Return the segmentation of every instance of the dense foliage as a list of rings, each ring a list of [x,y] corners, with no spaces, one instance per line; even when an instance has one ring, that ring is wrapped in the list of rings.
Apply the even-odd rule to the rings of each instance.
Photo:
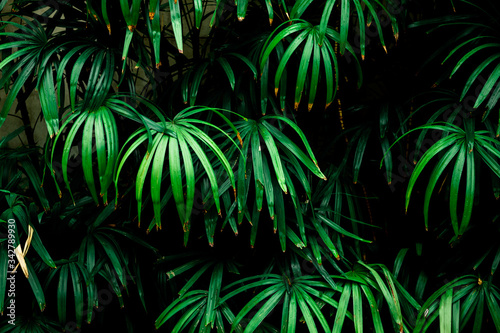
[[[500,6],[496,1],[342,0],[191,1],[95,0],[2,0],[0,39],[1,100],[0,125],[6,134],[0,141],[0,309],[3,314],[0,332],[91,332],[95,331],[234,332],[500,332],[500,286],[497,270],[499,264],[500,130]],[[14,117],[22,120],[23,127],[11,127]],[[41,141],[34,133],[42,128],[47,137]],[[34,106],[26,102],[30,95],[40,102]]]

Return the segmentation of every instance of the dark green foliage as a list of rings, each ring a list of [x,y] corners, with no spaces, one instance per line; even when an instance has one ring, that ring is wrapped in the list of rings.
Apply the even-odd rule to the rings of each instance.
[[[240,1],[125,0],[49,1],[14,0],[1,2],[0,42],[1,130],[8,128],[11,118],[19,117],[24,125],[7,131],[0,144],[0,310],[3,314],[0,332],[110,331],[215,332],[500,332],[499,245],[500,150],[499,133],[500,65],[499,6],[495,1],[342,0]],[[31,95],[41,104],[37,115],[25,101]],[[34,130],[46,125],[46,140],[35,141]],[[14,312],[8,307],[15,302],[15,322],[9,322]]]

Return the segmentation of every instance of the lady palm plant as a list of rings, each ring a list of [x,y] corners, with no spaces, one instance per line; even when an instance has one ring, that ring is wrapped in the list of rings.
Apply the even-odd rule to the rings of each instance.
[[[379,0],[309,1],[200,1],[90,0],[78,3],[58,1],[0,1],[2,10],[0,81],[5,94],[0,111],[0,125],[3,131],[19,109],[25,125],[0,138],[0,198],[3,209],[0,216],[0,312],[14,301],[6,283],[13,265],[19,264],[15,327],[6,319],[3,331],[53,331],[56,327],[70,331],[105,329],[143,331],[145,326],[168,332],[321,332],[399,332],[500,330],[498,281],[495,274],[500,260],[500,250],[493,241],[474,247],[477,237],[496,239],[499,233],[495,196],[484,196],[493,178],[493,193],[498,197],[500,172],[497,127],[490,110],[498,105],[495,67],[474,101],[473,117],[463,117],[462,105],[477,79],[495,64],[495,2],[454,2],[458,14],[448,13],[437,32],[456,27],[459,38],[443,45],[445,64],[462,54],[453,69],[450,92],[413,96],[368,98],[364,85],[376,85],[396,51],[412,38],[401,23],[414,21],[413,1]],[[404,189],[388,185],[394,173],[409,169],[415,155],[415,165]],[[490,51],[463,84],[456,75],[475,57]],[[29,117],[24,97],[32,94],[40,101],[40,114]],[[422,214],[403,216],[410,198],[422,202]],[[29,130],[42,122],[47,138],[37,142]],[[428,236],[415,232],[431,215],[433,223]],[[25,131],[30,145],[10,144]],[[426,12],[427,21],[413,23],[414,27],[438,21]],[[475,12],[459,15],[467,5]],[[417,133],[415,154],[410,139]],[[402,58],[409,69],[416,61]],[[116,327],[119,319],[125,318],[126,326]],[[374,105],[359,108],[364,100]],[[427,187],[421,188],[423,177],[427,177]],[[477,21],[484,14],[491,20]],[[409,162],[402,168],[394,163]],[[429,148],[418,158],[423,146]]]

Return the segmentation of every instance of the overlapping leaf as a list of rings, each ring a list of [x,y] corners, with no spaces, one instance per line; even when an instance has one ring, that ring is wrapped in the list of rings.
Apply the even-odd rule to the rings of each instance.
[[[425,194],[424,209],[425,224],[427,229],[429,206],[431,197],[438,180],[452,160],[455,159],[451,176],[450,189],[450,213],[453,230],[457,236],[462,235],[466,230],[472,215],[476,179],[475,160],[476,156],[480,157],[497,177],[500,177],[500,168],[497,159],[500,155],[495,142],[488,131],[475,131],[474,119],[464,118],[465,130],[449,123],[422,126],[416,129],[432,129],[450,133],[436,142],[426,151],[415,167],[410,178],[406,196],[406,209],[407,209],[412,191],[417,179],[426,165],[430,163],[431,159],[438,156],[439,160],[435,165],[429,180]],[[466,173],[465,188],[465,199],[460,224],[458,210],[458,194],[464,168]]]
[[[396,18],[389,10],[395,6],[396,2],[388,1],[389,6],[385,6],[381,1],[375,0],[352,0],[354,6],[354,10],[351,9],[351,0],[343,0],[338,2],[340,3],[340,11],[339,26],[340,38],[338,41],[340,45],[340,54],[344,54],[345,50],[349,44],[347,40],[349,31],[352,29],[350,22],[353,17],[357,18],[357,23],[359,27],[359,43],[362,60],[365,56],[366,42],[366,26],[374,23],[376,27],[381,44],[386,52],[387,52],[379,13],[384,13],[391,22],[394,37],[397,42],[399,35],[399,30]],[[325,34],[326,28],[329,23],[332,13],[335,9],[336,0],[328,0],[323,8],[320,26],[320,46]],[[304,13],[313,1],[309,0],[300,0],[296,2],[291,10],[290,17],[295,20],[301,18]]]
[[[211,111],[218,113],[225,119],[217,110],[208,108],[200,108],[192,107],[178,113],[171,122],[163,123],[163,131],[151,131],[154,136],[151,148],[144,157],[139,168],[136,179],[136,197],[138,205],[138,219],[140,224],[141,219],[143,188],[147,173],[151,165],[151,197],[155,214],[155,218],[149,229],[154,225],[161,228],[161,210],[165,203],[161,201],[161,186],[163,178],[163,169],[168,163],[168,173],[170,177],[170,187],[184,231],[187,236],[190,228],[190,220],[194,202],[195,188],[198,173],[201,169],[208,176],[211,187],[211,194],[220,215],[219,187],[211,161],[213,155],[220,162],[228,176],[234,191],[236,187],[233,171],[227,159],[221,150],[209,135],[202,130],[198,126],[202,125],[220,132],[225,133],[220,128],[207,122],[193,117],[195,115],[202,112]],[[142,128],[137,131],[129,138],[119,154],[120,158],[116,166],[114,175],[115,185],[118,191],[120,173],[126,160],[148,137],[146,129]],[[195,158],[201,165],[202,169],[194,165]]]
[[[279,64],[274,75],[274,88],[276,96],[281,88],[280,97],[286,98],[286,89],[282,89],[282,76],[292,56],[298,52],[300,60],[297,75],[294,104],[294,109],[298,109],[306,82],[306,78],[310,76],[308,108],[310,111],[315,101],[317,88],[319,84],[321,67],[325,68],[322,76],[326,83],[326,108],[333,102],[337,89],[339,72],[336,53],[332,44],[340,41],[340,34],[331,28],[326,28],[322,33],[321,26],[315,26],[308,22],[298,19],[291,21],[285,22],[276,29],[268,38],[262,50],[259,61],[262,75],[261,80],[267,80],[269,69],[267,65],[271,53],[275,49],[279,52],[278,45],[288,38],[292,37],[283,55],[279,57]],[[359,78],[358,87],[362,84],[361,70],[353,48],[347,43],[346,48],[354,56]],[[261,100],[267,100],[267,90],[262,89]],[[266,103],[262,103],[262,114],[266,113]],[[268,82],[262,82],[264,86]],[[304,42],[305,44],[299,48]]]
[[[426,332],[439,317],[439,326],[441,332],[453,332],[464,331],[474,314],[474,321],[472,325],[472,332],[481,332],[483,321],[483,317],[485,313],[484,309],[487,308],[497,332],[500,332],[500,318],[498,312],[498,303],[500,295],[496,286],[475,276],[469,275],[461,276],[446,284],[430,296],[422,306],[418,315],[415,331]]]
[[[9,87],[7,97],[3,103],[0,113],[0,127],[4,122],[9,112],[21,89],[27,85],[36,75],[38,70],[38,86],[43,114],[47,124],[47,129],[50,136],[54,136],[59,130],[59,118],[56,105],[54,106],[55,99],[53,85],[52,66],[50,60],[52,56],[57,50],[57,45],[51,43],[45,30],[40,21],[21,18],[22,24],[11,22],[1,21],[2,26],[0,36],[5,36],[9,41],[0,45],[0,50],[16,50],[0,62],[0,70],[2,70],[2,77],[0,80],[0,87]],[[4,31],[7,24],[17,30],[13,32]],[[9,84],[13,79],[13,85]]]
[[[498,32],[500,22],[497,17],[498,11],[493,1],[485,1],[480,4],[464,0],[459,0],[462,10],[459,14],[445,16],[438,19],[425,20],[414,23],[411,27],[428,26],[433,26],[433,30],[444,30],[448,28],[457,28],[450,31],[453,37],[448,38],[441,48],[436,49],[435,54],[428,59],[433,60],[441,56],[442,63],[451,65],[450,72],[446,71],[450,78],[459,72],[468,71],[466,81],[461,89],[460,100],[468,103],[473,100],[473,108],[477,108],[483,105],[485,110],[483,118],[488,117],[492,108],[496,106],[500,96],[500,90],[498,86],[500,75],[500,46]],[[479,90],[475,94],[473,88],[477,86]],[[466,67],[472,64],[471,69]]]
[[[284,116],[264,116],[257,121],[248,119],[234,123],[243,142],[241,152],[232,146],[228,151],[228,155],[238,160],[237,175],[237,194],[238,224],[246,214],[252,224],[251,247],[254,244],[261,211],[265,200],[270,217],[273,222],[274,233],[278,232],[282,249],[285,252],[287,231],[286,222],[285,195],[290,194],[300,232],[305,243],[305,231],[299,199],[298,189],[292,180],[293,174],[305,191],[307,196],[310,197],[310,187],[306,175],[307,169],[320,179],[326,179],[320,169],[310,146],[302,131],[294,122]],[[301,140],[307,153],[274,125],[275,121],[282,122],[293,130]],[[255,199],[253,207],[247,205],[249,188],[252,183],[255,190]]]

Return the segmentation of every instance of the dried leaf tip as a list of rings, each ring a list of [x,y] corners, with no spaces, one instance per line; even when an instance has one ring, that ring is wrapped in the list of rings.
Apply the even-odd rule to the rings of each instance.
[[[311,109],[312,111],[313,103],[308,103],[308,110],[310,113]]]
[[[149,19],[152,20],[153,20],[153,19],[155,15],[155,13],[153,12],[149,12]]]
[[[107,26],[108,34],[111,35],[111,29],[110,24],[107,24]]]
[[[235,134],[237,134],[237,137],[241,146],[243,147],[243,142],[239,131]]]
[[[386,54],[388,53],[387,49],[385,45],[383,45],[383,48]]]
[[[273,20],[274,19],[269,19],[269,23],[271,27],[272,26]]]
[[[239,20],[240,22],[244,20],[244,17],[243,16],[239,16],[238,18],[238,22]]]
[[[278,92],[279,88],[277,87],[275,87],[274,93],[275,91],[275,96],[279,95],[278,94]]]
[[[136,26],[134,25],[129,25],[128,27],[129,31],[133,32],[135,30]]]
[[[296,102],[294,104],[294,110],[297,111],[298,109],[299,104],[300,103]]]
[[[478,278],[478,285],[482,285],[483,281],[482,282],[481,278]]]
[[[183,54],[183,50],[181,49],[179,49],[179,53],[182,54]]]

